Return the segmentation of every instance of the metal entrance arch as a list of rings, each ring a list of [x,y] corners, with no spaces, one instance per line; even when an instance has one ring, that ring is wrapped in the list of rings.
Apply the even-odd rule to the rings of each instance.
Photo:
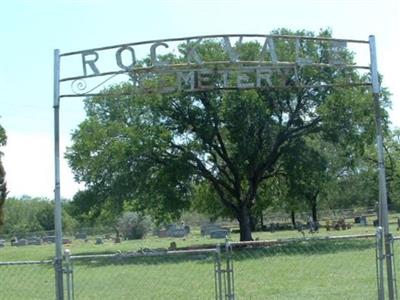
[[[391,244],[391,235],[389,231],[386,182],[379,97],[380,93],[375,44],[375,37],[371,35],[368,40],[337,39],[321,37],[281,35],[241,34],[231,34],[229,35],[207,35],[129,43],[64,53],[60,53],[58,49],[54,50],[54,119],[55,207],[55,276],[56,298],[60,300],[64,299],[63,277],[63,260],[60,179],[60,138],[59,134],[60,122],[60,102],[62,98],[95,96],[101,94],[101,89],[107,84],[130,80],[134,92],[156,93],[195,92],[219,89],[226,90],[269,88],[290,88],[284,83],[275,84],[271,79],[275,73],[287,74],[296,79],[297,71],[303,68],[322,68],[363,70],[370,73],[370,82],[349,82],[338,84],[334,82],[325,82],[320,84],[307,86],[295,81],[295,87],[325,88],[339,86],[371,86],[375,111],[377,148],[379,175],[379,222],[383,230],[385,254],[382,259],[386,259],[386,267],[378,263],[379,273],[383,275],[386,269],[388,294],[389,299],[395,299],[396,294]],[[342,55],[348,44],[368,47],[370,61],[368,65],[347,65]],[[219,42],[225,52],[226,61],[206,60],[198,51],[198,46],[208,41]],[[236,46],[248,41],[258,42],[262,46],[257,60],[251,61],[242,60]],[[295,56],[291,59],[282,59],[277,55],[276,44],[284,42],[293,45]],[[310,43],[326,49],[327,55],[318,59],[307,57],[304,50]],[[182,63],[176,63],[159,59],[159,55],[179,51],[184,59]],[[148,77],[155,75],[160,79],[156,86],[149,88],[145,83]],[[385,285],[381,277],[378,286],[379,299],[385,299]],[[144,65],[139,57],[149,57],[149,63]],[[218,78],[217,84],[210,81],[211,75]],[[166,76],[170,79],[167,84],[162,79]]]

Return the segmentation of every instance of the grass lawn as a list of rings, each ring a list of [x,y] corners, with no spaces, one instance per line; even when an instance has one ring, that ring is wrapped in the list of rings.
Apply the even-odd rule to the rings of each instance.
[[[375,239],[344,241],[318,241],[298,242],[284,246],[276,246],[264,249],[254,249],[234,250],[234,262],[236,299],[376,299]],[[212,255],[199,254],[190,256],[129,258],[125,259],[81,259],[74,262],[75,300],[94,299],[214,299],[214,259]],[[0,299],[38,299],[42,300],[54,299],[54,272],[51,265],[25,265],[21,266],[0,266]],[[143,248],[168,248],[171,241],[175,241],[178,247],[200,244],[215,243],[219,241],[203,237],[196,233],[185,239],[175,239],[150,237],[139,241],[125,241],[120,244],[106,243],[102,245],[94,245],[94,239],[88,242],[76,241],[64,247],[71,249],[72,254],[114,253],[118,250],[123,252],[134,251]],[[4,248],[0,248],[0,261],[31,260],[39,260],[53,258],[54,245],[12,247],[8,245]],[[262,240],[271,239],[299,238],[303,236],[298,231],[284,231],[275,233],[263,232],[252,235]],[[327,232],[331,235],[374,233],[376,228],[368,227],[354,227],[350,230]],[[312,236],[327,236],[325,228]],[[400,253],[400,242],[396,242],[395,254]],[[231,240],[238,241],[238,235],[232,233]]]

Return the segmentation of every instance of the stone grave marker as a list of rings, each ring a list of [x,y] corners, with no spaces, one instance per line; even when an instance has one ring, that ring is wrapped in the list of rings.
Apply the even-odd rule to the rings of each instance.
[[[211,231],[210,234],[210,238],[220,239],[224,239],[225,238],[229,235],[229,230],[225,229],[221,229],[223,228],[220,229]]]

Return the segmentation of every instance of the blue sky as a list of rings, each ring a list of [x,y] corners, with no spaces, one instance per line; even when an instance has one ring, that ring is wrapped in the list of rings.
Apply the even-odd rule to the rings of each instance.
[[[377,40],[378,62],[379,71],[384,77],[383,85],[392,91],[393,108],[391,115],[393,126],[400,127],[400,86],[397,73],[400,69],[398,30],[400,26],[400,6],[397,0],[283,0],[277,1],[235,0],[170,0],[125,1],[119,0],[74,0],[30,1],[14,0],[0,3],[0,34],[1,38],[0,55],[0,123],[6,129],[9,140],[7,146],[2,149],[10,196],[24,195],[53,197],[53,113],[52,109],[53,49],[57,48],[64,52],[137,41],[208,34],[245,33],[267,34],[275,28],[304,29],[318,32],[320,28],[332,28],[334,37],[366,40],[370,34],[374,34]],[[61,130],[62,152],[70,142],[69,137],[71,132],[84,117],[81,101],[77,99],[69,99],[61,103]],[[63,160],[61,168],[61,195],[70,198],[80,188],[73,180],[67,165]]]

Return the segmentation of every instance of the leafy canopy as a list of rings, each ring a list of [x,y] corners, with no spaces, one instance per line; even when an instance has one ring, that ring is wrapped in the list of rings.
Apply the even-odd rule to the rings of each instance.
[[[250,210],[260,198],[258,194],[262,186],[268,187],[267,181],[275,176],[280,169],[285,157],[296,163],[296,153],[302,149],[295,146],[305,137],[318,134],[326,141],[342,143],[352,149],[362,149],[366,138],[370,138],[373,127],[370,93],[367,88],[321,89],[296,87],[296,82],[306,85],[322,84],[326,82],[342,83],[350,78],[360,81],[367,80],[353,70],[302,67],[293,72],[276,73],[271,80],[285,83],[287,88],[267,88],[263,89],[174,93],[170,94],[150,94],[136,93],[130,84],[121,84],[106,89],[102,95],[85,99],[86,118],[72,136],[73,144],[66,155],[78,181],[84,182],[91,194],[88,200],[95,206],[81,204],[88,210],[98,210],[102,207],[111,206],[117,211],[122,209],[127,201],[137,210],[147,211],[157,218],[177,217],[184,210],[190,207],[194,194],[209,189],[210,198],[219,201],[227,214],[239,220],[241,231],[241,239],[252,239],[248,228]],[[243,60],[257,60],[262,46],[254,41],[235,45]],[[198,51],[204,55],[219,57],[224,53],[221,43],[211,41],[198,47]],[[295,43],[277,42],[276,46],[279,56],[295,56]],[[305,50],[309,56],[323,56],[325,49],[310,45]],[[272,33],[314,36],[312,32],[292,32],[282,29]],[[352,54],[345,51],[342,56],[351,64]],[[170,56],[159,59],[184,60],[184,57]],[[293,170],[304,177],[309,170]],[[329,31],[322,31],[320,36],[330,36]],[[156,84],[157,78],[152,78],[147,84]],[[132,96],[112,96],[121,92]],[[306,149],[310,156],[314,153]]]

